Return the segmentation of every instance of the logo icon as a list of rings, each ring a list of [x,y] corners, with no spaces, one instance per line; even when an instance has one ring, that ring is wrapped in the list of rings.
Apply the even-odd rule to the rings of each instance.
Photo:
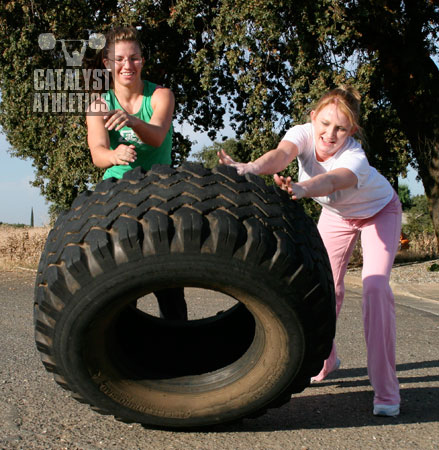
[[[51,50],[55,48],[57,42],[61,43],[63,52],[66,60],[67,66],[73,67],[74,66],[80,66],[81,64],[88,44],[90,48],[97,50],[102,49],[105,45],[106,40],[104,35],[100,33],[95,33],[91,34],[88,40],[84,39],[56,39],[53,33],[41,33],[38,38],[39,47],[43,50]],[[82,42],[81,51],[74,50],[70,56],[66,46],[66,42]]]

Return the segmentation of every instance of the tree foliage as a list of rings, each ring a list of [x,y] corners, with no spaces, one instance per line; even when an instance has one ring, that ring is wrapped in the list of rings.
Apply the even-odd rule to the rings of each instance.
[[[404,211],[408,209],[412,206],[412,200],[410,190],[408,185],[404,184],[400,184],[398,187],[398,194],[402,207]]]
[[[235,139],[228,139],[221,143],[216,141],[210,146],[204,146],[201,150],[197,152],[193,155],[196,161],[202,163],[205,167],[210,168],[215,167],[218,163],[218,158],[217,153],[222,149],[226,151],[228,155],[232,157],[235,161],[242,162],[246,162],[248,155],[248,148],[247,150],[244,141],[238,141]]]
[[[0,122],[18,157],[31,157],[37,170],[36,184],[41,186],[46,199],[66,206],[81,188],[97,179],[98,173],[91,166],[85,141],[83,117],[38,117],[30,111],[28,99],[32,92],[31,74],[35,67],[52,67],[63,62],[59,51],[40,52],[35,44],[40,32],[52,32],[61,37],[72,37],[92,31],[104,31],[116,23],[140,26],[147,62],[147,78],[170,87],[176,95],[178,122],[188,121],[197,131],[206,131],[213,140],[224,124],[224,116],[228,113],[237,141],[245,143],[242,160],[252,160],[275,146],[289,127],[306,120],[313,104],[323,92],[341,83],[355,85],[363,95],[363,125],[367,139],[364,143],[370,162],[397,187],[397,176],[405,174],[409,162],[417,169],[424,185],[438,240],[439,233],[439,72],[434,60],[438,52],[439,6],[431,0],[380,1],[346,0],[287,1],[279,0],[127,0],[92,3],[85,0],[60,2],[36,0],[31,2],[17,0],[3,2],[0,13],[2,51],[0,55],[0,87],[2,94],[2,112]],[[181,135],[177,140],[175,159],[179,163],[190,151],[190,142]]]
[[[419,195],[412,198],[412,206],[408,209],[407,214],[407,224],[403,226],[404,231],[407,235],[415,237],[423,234],[424,233],[434,233],[433,225],[428,209],[428,201],[425,195]]]
[[[405,174],[409,162],[418,169],[425,188],[438,239],[439,234],[439,112],[437,105],[439,94],[439,71],[433,59],[437,54],[439,10],[436,2],[421,0],[372,2],[363,0],[339,1],[320,0],[315,2],[301,0],[293,2],[266,0],[225,0],[209,3],[206,11],[205,1],[179,1],[172,21],[183,27],[196,22],[202,27],[201,40],[197,41],[195,61],[203,72],[203,86],[207,91],[212,87],[225,86],[223,92],[239,139],[245,139],[250,150],[249,159],[254,159],[272,147],[273,129],[280,137],[290,125],[303,121],[322,92],[341,83],[354,84],[363,94],[363,124],[367,141],[363,142],[369,159],[396,187],[398,174]],[[215,6],[213,16],[211,5]]]
[[[192,114],[196,115],[196,97],[199,93],[200,77],[188,63],[187,52],[191,45],[189,35],[181,36],[169,28],[170,3],[151,1],[142,3],[137,20],[131,20],[127,11],[132,7],[133,1],[121,1],[91,2],[84,0],[59,2],[54,0],[29,2],[24,0],[3,1],[0,6],[0,86],[1,96],[0,125],[12,147],[12,154],[20,158],[32,160],[36,175],[33,185],[39,187],[43,195],[51,204],[52,213],[68,208],[78,193],[98,181],[103,173],[92,165],[87,144],[84,113],[77,114],[52,112],[49,105],[49,112],[35,112],[33,102],[35,91],[34,78],[35,70],[66,71],[66,62],[60,43],[60,39],[73,40],[69,52],[81,45],[79,40],[88,40],[93,32],[104,33],[114,25],[142,25],[143,13],[148,20],[144,21],[140,33],[147,57],[145,76],[152,81],[175,89],[178,100],[176,114],[180,122]],[[189,155],[190,143],[184,135],[174,133],[173,160],[175,164],[181,163]],[[43,33],[52,33],[57,40],[55,47],[47,50],[40,49],[37,38]],[[82,64],[84,69],[96,58],[96,51],[88,47]]]
[[[93,10],[84,2],[68,2],[62,3],[51,1],[45,3],[41,2],[7,1],[0,5],[0,36],[1,40],[0,65],[0,88],[2,96],[0,123],[12,147],[13,156],[32,159],[36,172],[36,178],[33,184],[41,189],[42,194],[59,209],[71,204],[77,193],[99,177],[98,171],[92,167],[85,142],[85,129],[83,117],[55,114],[38,114],[33,112],[33,80],[34,69],[47,68],[62,68],[64,64],[61,52],[49,51],[44,52],[39,49],[37,42],[40,33],[52,32],[58,37],[79,37],[78,30],[93,29]]]

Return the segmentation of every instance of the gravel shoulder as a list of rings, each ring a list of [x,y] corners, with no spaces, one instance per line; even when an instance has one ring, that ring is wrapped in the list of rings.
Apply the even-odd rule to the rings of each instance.
[[[390,282],[395,284],[400,283],[424,283],[428,284],[435,283],[439,283],[439,271],[429,271],[428,268],[435,264],[439,264],[439,259],[433,260],[418,262],[395,263],[392,269]],[[348,275],[355,276],[361,277],[361,268],[352,268],[348,270]]]
[[[394,265],[391,273],[390,282],[391,287],[395,295],[417,299],[427,302],[435,302],[439,306],[439,271],[429,271],[428,269],[435,264],[439,264],[439,259],[421,262],[397,263]],[[347,286],[362,287],[361,274],[361,268],[350,268],[345,278],[345,282]]]

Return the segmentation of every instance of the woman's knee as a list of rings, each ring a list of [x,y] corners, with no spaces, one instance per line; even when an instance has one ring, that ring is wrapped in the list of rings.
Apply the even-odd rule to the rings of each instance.
[[[363,279],[363,294],[366,298],[369,297],[379,297],[386,293],[390,290],[389,281],[388,277],[381,275],[371,275]]]

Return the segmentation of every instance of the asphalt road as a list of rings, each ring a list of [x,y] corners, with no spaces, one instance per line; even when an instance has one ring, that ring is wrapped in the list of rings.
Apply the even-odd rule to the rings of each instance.
[[[0,272],[0,449],[124,449],[215,449],[284,449],[439,449],[439,320],[437,315],[405,305],[397,299],[398,344],[397,348],[398,374],[400,380],[402,397],[401,414],[398,418],[377,418],[372,415],[373,393],[368,381],[365,363],[365,349],[362,330],[360,291],[355,288],[348,290],[338,326],[337,343],[342,366],[331,378],[294,396],[289,403],[256,419],[247,419],[238,425],[219,427],[201,432],[176,432],[148,429],[136,424],[129,425],[116,421],[112,416],[103,416],[71,398],[69,394],[57,385],[43,367],[34,343],[32,313],[34,272]]]

